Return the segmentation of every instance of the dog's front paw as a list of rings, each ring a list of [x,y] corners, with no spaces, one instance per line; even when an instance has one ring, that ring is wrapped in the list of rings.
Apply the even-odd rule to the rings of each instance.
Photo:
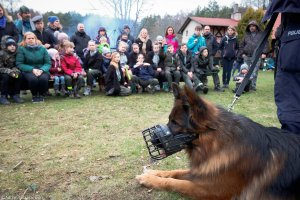
[[[155,176],[147,173],[143,174],[136,176],[136,181],[137,179],[138,183],[146,187],[151,188],[153,187],[156,181],[154,180],[156,179]]]
[[[168,173],[166,171],[158,170],[154,170],[148,169],[145,173],[156,176],[161,177],[169,177]]]

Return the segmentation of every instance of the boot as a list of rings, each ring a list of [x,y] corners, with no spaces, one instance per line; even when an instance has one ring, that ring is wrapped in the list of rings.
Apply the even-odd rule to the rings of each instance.
[[[54,88],[55,96],[59,96],[60,95],[59,90],[59,85],[54,85]]]
[[[66,94],[65,85],[63,83],[61,86],[61,91],[60,92],[62,96],[65,96]]]
[[[17,95],[13,95],[12,99],[13,99],[15,103],[24,103],[24,100],[20,98],[20,96],[18,93]]]
[[[0,104],[5,105],[9,105],[10,103],[8,100],[6,95],[1,95],[0,100]]]
[[[74,90],[74,98],[77,98],[78,99],[82,97],[78,94],[78,91]]]
[[[91,94],[91,87],[89,86],[87,86],[84,91],[83,95],[86,96],[92,95]]]

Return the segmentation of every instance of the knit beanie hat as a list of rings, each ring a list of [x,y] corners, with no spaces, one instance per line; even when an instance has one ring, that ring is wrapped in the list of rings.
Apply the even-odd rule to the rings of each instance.
[[[106,55],[107,53],[111,53],[110,49],[107,47],[103,47],[102,52],[103,55]]]
[[[159,34],[156,38],[157,41],[162,40],[163,40],[163,36],[160,35]]]
[[[10,38],[8,38],[5,42],[5,46],[7,47],[11,45],[13,45],[17,47],[17,44],[14,39]]]
[[[25,13],[29,13],[30,12],[29,8],[25,6],[21,6],[19,9],[19,13],[21,14]]]
[[[48,22],[53,23],[58,20],[60,19],[56,16],[49,16],[48,18]]]
[[[58,52],[56,49],[52,48],[51,48],[47,50],[50,57],[54,60],[55,60],[55,56]]]
[[[240,70],[247,69],[245,70],[249,70],[248,67],[249,66],[245,63],[241,65]]]

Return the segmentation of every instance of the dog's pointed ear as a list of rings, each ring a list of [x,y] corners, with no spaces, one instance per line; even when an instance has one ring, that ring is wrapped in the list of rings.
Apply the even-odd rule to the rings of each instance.
[[[191,108],[192,106],[193,110],[199,114],[206,111],[207,110],[207,106],[205,101],[200,97],[199,97],[195,91],[186,86],[184,87],[184,91],[186,95],[187,100]]]
[[[180,94],[181,90],[178,84],[174,83],[172,83],[173,94],[175,98],[176,99],[180,99],[181,95]]]

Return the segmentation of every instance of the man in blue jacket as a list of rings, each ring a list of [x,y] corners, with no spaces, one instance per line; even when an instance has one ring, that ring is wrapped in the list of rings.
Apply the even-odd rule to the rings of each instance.
[[[277,114],[282,127],[282,129],[290,131],[297,134],[300,134],[300,58],[299,54],[300,38],[300,0],[273,0],[269,7],[263,20],[264,21],[268,20],[271,17],[273,13],[282,13],[282,29],[280,38],[281,44],[278,57],[277,70],[275,81],[275,102],[277,106]]]

